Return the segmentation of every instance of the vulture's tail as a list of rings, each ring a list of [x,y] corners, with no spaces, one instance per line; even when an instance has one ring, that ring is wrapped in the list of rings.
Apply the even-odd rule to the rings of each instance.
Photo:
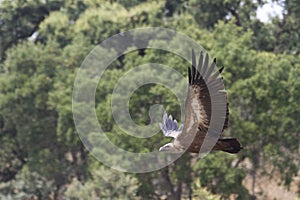
[[[243,150],[243,148],[240,143],[236,138],[226,138],[224,139],[219,139],[217,143],[216,144],[213,149],[216,150],[221,150],[225,152],[232,153],[238,153],[242,148]]]

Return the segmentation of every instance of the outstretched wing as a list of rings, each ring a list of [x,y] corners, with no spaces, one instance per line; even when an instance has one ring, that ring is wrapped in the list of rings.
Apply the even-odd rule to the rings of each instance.
[[[216,68],[216,61],[215,59],[209,67],[209,58],[208,54],[206,54],[205,59],[201,51],[198,64],[196,67],[196,60],[195,55],[193,50],[192,53],[192,67],[188,68],[189,84],[188,90],[188,94],[185,105],[185,121],[183,130],[181,134],[177,138],[177,142],[181,143],[184,147],[187,139],[188,138],[195,137],[197,133],[197,140],[203,140],[210,124],[211,116],[211,97],[218,95],[225,90],[222,79],[218,74],[222,72],[223,68],[222,68],[217,72],[213,73]],[[228,119],[229,113],[227,104],[225,120],[222,131],[228,127]],[[208,87],[213,88],[213,89],[208,90]],[[196,141],[200,143],[202,141]]]
[[[183,128],[183,123],[178,129],[178,124],[175,118],[173,121],[173,118],[170,114],[168,118],[166,111],[164,111],[163,120],[163,124],[161,123],[159,123],[161,129],[163,133],[166,137],[170,137],[177,138],[177,136],[181,133]]]

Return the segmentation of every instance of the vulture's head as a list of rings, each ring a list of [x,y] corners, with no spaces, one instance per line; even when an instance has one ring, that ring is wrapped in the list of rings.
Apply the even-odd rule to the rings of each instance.
[[[178,153],[182,152],[182,149],[176,148],[176,146],[172,143],[168,143],[164,145],[165,146],[160,147],[159,151],[166,151],[174,153]]]

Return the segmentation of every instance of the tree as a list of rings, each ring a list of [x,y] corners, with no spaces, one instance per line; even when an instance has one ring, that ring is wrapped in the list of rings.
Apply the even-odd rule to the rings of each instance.
[[[84,184],[77,180],[78,179],[73,179],[67,190],[65,194],[67,198],[72,200],[79,199],[87,200],[100,198],[103,199],[141,199],[137,195],[137,190],[139,185],[138,180],[130,175],[104,168],[102,165],[100,168],[93,170],[93,175],[92,173],[91,179],[87,180]]]
[[[274,26],[273,29],[273,33],[275,38],[277,38],[276,42],[275,43],[275,52],[286,52],[295,54],[299,54],[299,44],[297,41],[299,40],[300,34],[299,28],[300,26],[299,21],[300,17],[299,13],[300,9],[300,2],[296,0],[286,0],[278,3],[282,3],[283,9],[284,7],[283,18],[281,19],[276,17],[273,21]]]
[[[248,79],[237,81],[232,90],[235,105],[239,105],[234,116],[234,122],[232,131],[238,134],[247,131],[246,137],[248,150],[244,152],[246,157],[251,158],[253,163],[253,174],[254,182],[258,168],[263,169],[263,172],[272,176],[274,171],[279,171],[285,185],[289,185],[292,181],[292,177],[296,175],[299,167],[299,163],[293,161],[298,149],[298,143],[293,139],[299,135],[299,126],[297,125],[297,118],[293,117],[299,113],[297,104],[293,99],[298,95],[294,90],[300,86],[294,82],[295,78],[299,76],[299,67],[295,61],[295,57],[284,54],[275,56],[274,54],[262,53],[258,57],[258,62],[255,68],[256,73]],[[264,166],[272,166],[271,169]],[[288,92],[285,88],[289,88]]]
[[[273,172],[278,173],[282,183],[289,186],[299,170],[298,154],[299,122],[299,59],[297,47],[297,35],[298,3],[294,1],[283,1],[286,11],[283,19],[275,19],[269,24],[263,24],[254,17],[256,9],[263,1],[200,1],[196,0],[184,1],[119,1],[87,0],[75,2],[71,0],[53,2],[34,0],[30,1],[1,1],[0,34],[1,48],[0,81],[0,192],[3,198],[33,198],[43,199],[67,197],[71,199],[101,197],[101,198],[158,199],[164,198],[177,199],[199,198],[206,190],[217,195],[206,195],[202,198],[236,198],[260,196],[254,192],[256,179],[266,174],[272,179]],[[226,67],[223,73],[230,105],[230,127],[224,136],[239,137],[245,148],[239,155],[225,155],[221,153],[212,153],[203,159],[198,160],[186,154],[173,164],[155,172],[139,174],[122,174],[113,172],[105,168],[83,147],[74,125],[72,113],[72,90],[77,71],[86,56],[96,44],[121,31],[147,26],[158,26],[174,29],[187,35],[202,44],[217,61],[217,65]],[[150,152],[158,149],[160,145],[170,141],[161,134],[145,140],[129,136],[115,123],[110,108],[111,94],[115,86],[115,82],[130,70],[139,65],[147,63],[159,63],[170,66],[186,77],[186,68],[191,64],[176,55],[159,50],[141,49],[122,56],[112,63],[98,84],[95,109],[98,119],[110,141],[126,150],[137,152]],[[141,126],[150,123],[149,111],[155,103],[163,105],[178,120],[180,115],[180,107],[175,95],[162,85],[148,84],[136,90],[129,101],[130,112],[134,121]],[[162,46],[192,48],[183,42],[172,38],[167,44],[161,34],[153,41]],[[242,184],[247,174],[252,175],[253,187],[249,192]],[[246,162],[250,162],[251,166],[250,172],[242,165]],[[90,133],[90,137],[96,141],[100,137],[95,133]],[[122,180],[115,185],[117,177]],[[102,151],[100,146],[94,151]],[[86,105],[82,105],[82,113]]]
[[[1,14],[0,23],[0,53],[1,59],[3,59],[5,51],[10,47],[20,41],[24,40],[33,35],[38,29],[40,24],[51,11],[59,9],[62,2],[60,1],[45,1],[35,0],[25,1],[15,0],[11,1],[9,0],[5,0],[0,2],[0,10]]]
[[[26,165],[31,173],[36,173],[47,180],[55,183],[52,189],[57,197],[60,188],[69,180],[68,176],[77,175],[84,176],[84,169],[78,164],[79,168],[74,167],[70,168],[75,163],[82,162],[74,159],[77,157],[68,157],[69,152],[75,153],[71,155],[73,156],[83,151],[78,139],[75,147],[70,146],[61,138],[56,130],[58,114],[56,110],[49,106],[49,92],[55,88],[53,86],[56,73],[55,68],[63,63],[59,55],[61,51],[55,43],[48,43],[48,46],[36,45],[31,42],[27,42],[9,50],[4,66],[4,72],[1,76],[1,99],[0,106],[5,125],[1,135],[1,140],[5,148],[1,157],[4,162],[0,169],[6,173],[1,173],[1,181],[9,181],[15,178],[15,175]],[[31,54],[28,53],[27,49],[31,49]],[[9,166],[4,163],[11,163]],[[61,170],[66,168],[67,171]],[[62,175],[66,173],[70,175]]]
[[[167,0],[165,6],[168,11],[168,15],[171,16],[174,14],[178,14],[182,13],[186,14],[186,12],[192,14],[195,20],[201,27],[206,28],[211,28],[215,26],[219,20],[225,21],[225,22],[234,18],[236,19],[236,24],[239,26],[248,27],[252,17],[255,17],[255,12],[258,7],[264,3],[260,0],[259,1],[243,0],[237,0],[223,1],[219,0],[209,1],[207,0],[203,1],[199,0],[179,1],[175,1]]]

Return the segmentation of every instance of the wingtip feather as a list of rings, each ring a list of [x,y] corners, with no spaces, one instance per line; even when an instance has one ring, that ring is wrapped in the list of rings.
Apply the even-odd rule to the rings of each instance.
[[[219,73],[221,74],[224,69],[224,66],[219,69]]]
[[[191,70],[189,66],[188,69],[188,76],[189,84],[192,84],[192,79]]]

